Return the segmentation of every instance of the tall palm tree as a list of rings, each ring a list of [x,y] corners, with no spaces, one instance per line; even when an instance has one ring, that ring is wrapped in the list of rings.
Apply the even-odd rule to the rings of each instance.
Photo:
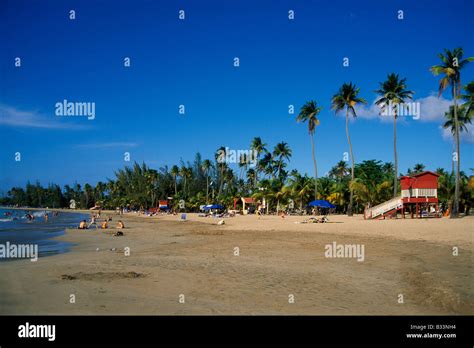
[[[206,177],[206,203],[209,204],[209,172],[212,166],[212,164],[210,160],[207,159],[202,162],[202,169]]]
[[[349,146],[351,162],[351,181],[354,181],[355,178],[354,173],[354,164],[355,162],[353,154],[352,144],[350,139],[349,128],[349,113],[354,117],[358,116],[356,115],[355,106],[358,104],[367,104],[366,100],[362,98],[358,97],[360,89],[356,87],[356,85],[351,82],[349,83],[344,83],[337,93],[333,96],[332,100],[332,104],[331,108],[337,113],[346,108],[346,134]],[[353,204],[353,192],[352,185],[350,185],[350,198],[349,205],[347,210],[348,216],[352,216],[353,214],[352,208]]]
[[[259,162],[259,167],[265,174],[270,175],[271,175],[272,179],[274,179],[274,174],[275,170],[274,165],[274,159],[271,153],[267,152],[266,152],[263,157]]]
[[[440,81],[438,92],[438,97],[442,94],[448,86],[450,86],[453,100],[453,104],[455,135],[454,135],[456,147],[456,171],[455,194],[454,203],[450,218],[456,218],[459,214],[460,182],[460,143],[457,101],[460,93],[461,83],[461,69],[466,66],[469,62],[473,61],[474,57],[463,59],[463,49],[459,47],[452,50],[444,49],[444,53],[437,54],[441,61],[441,65],[435,65],[431,67],[431,72],[436,76],[442,74],[444,74]]]
[[[226,168],[227,170],[227,165],[225,161],[226,157],[226,148],[222,146],[216,151],[215,155],[216,163],[216,168],[217,166],[219,173],[219,177],[218,175],[219,183],[218,194],[219,196],[222,192],[223,187],[224,183],[224,175]]]
[[[273,152],[273,158],[277,158],[276,163],[277,168],[278,172],[278,177],[281,177],[282,170],[284,166],[284,159],[289,160],[292,154],[292,151],[286,142],[281,142],[277,144],[276,145]]]
[[[180,170],[178,166],[177,165],[173,165],[170,171],[170,172],[172,176],[174,181],[175,195],[177,195],[177,177],[180,173]]]
[[[315,175],[314,180],[315,191],[314,192],[314,198],[316,201],[318,192],[317,184],[318,174],[317,167],[317,163],[315,155],[314,136],[316,125],[317,127],[320,123],[318,116],[322,108],[317,106],[317,102],[312,100],[305,103],[302,107],[298,116],[296,120],[299,122],[308,122],[308,131],[310,135],[312,151],[312,156],[314,168]]]
[[[238,161],[238,167],[240,168],[239,179],[242,179],[244,172],[246,172],[246,171],[248,167],[249,159],[247,155],[245,154],[240,154]]]
[[[255,137],[252,141],[250,146],[251,150],[255,151],[257,156],[256,157],[256,161],[257,165],[255,169],[255,177],[254,186],[255,186],[258,180],[258,174],[260,170],[260,169],[258,165],[261,153],[267,152],[265,146],[268,144],[263,143],[262,139],[259,137]]]
[[[390,103],[395,105],[402,104],[408,99],[413,99],[413,92],[406,89],[406,78],[400,79],[398,74],[392,73],[387,76],[387,80],[379,84],[381,88],[375,91],[380,96],[374,104],[381,106],[383,110],[390,110]],[[397,143],[397,130],[396,126],[397,116],[397,110],[395,107],[393,115],[393,139],[394,161],[394,173],[393,196],[395,198],[398,194],[398,166]]]
[[[183,165],[180,169],[179,171],[179,175],[180,175],[183,181],[183,194],[186,195],[186,188],[187,184],[188,172],[187,167]]]
[[[145,177],[147,182],[147,193],[149,193],[151,197],[151,206],[153,207],[155,206],[156,192],[156,187],[158,180],[158,173],[155,169],[150,169],[145,173]]]

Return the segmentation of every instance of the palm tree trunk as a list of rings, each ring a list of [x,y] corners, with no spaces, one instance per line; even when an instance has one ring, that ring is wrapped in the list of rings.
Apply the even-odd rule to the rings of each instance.
[[[393,198],[397,197],[398,191],[398,164],[397,145],[397,132],[396,125],[397,115],[395,111],[394,118],[394,135],[393,133],[394,139],[394,185]]]
[[[352,146],[350,138],[349,129],[349,116],[348,107],[346,110],[346,134],[349,146],[350,151],[351,165],[351,173],[350,194],[350,201],[349,203],[347,212],[348,216],[353,216],[352,205],[353,207],[353,192],[352,185],[351,185],[354,180],[354,159]]]
[[[177,180],[175,175],[174,179],[175,193],[176,196],[177,194]]]
[[[221,165],[220,171],[219,186],[218,195],[221,195],[224,182],[223,173],[223,169]]]
[[[452,151],[451,155],[452,169],[451,174],[453,174],[454,176],[455,170],[455,166],[454,161],[455,163],[453,156],[453,154],[455,150],[455,141],[453,141]]]
[[[459,124],[457,112],[457,105],[456,94],[457,96],[456,90],[457,86],[454,82],[453,89],[453,93],[454,109],[455,131],[456,153],[456,166],[455,189],[455,196],[453,208],[451,212],[451,218],[456,218],[459,214],[459,210],[460,176],[460,147],[459,128]]]
[[[206,203],[209,204],[209,177],[206,172]]]
[[[314,182],[315,186],[315,194],[314,199],[317,200],[317,193],[318,195],[317,184],[318,175],[317,168],[317,164],[315,154],[315,149],[314,140],[313,135],[314,137],[314,133],[315,132],[311,133],[311,140],[312,152],[312,156],[315,174]]]

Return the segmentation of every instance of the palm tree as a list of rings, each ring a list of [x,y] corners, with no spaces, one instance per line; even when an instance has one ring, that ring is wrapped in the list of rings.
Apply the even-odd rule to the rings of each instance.
[[[390,110],[390,103],[395,105],[402,104],[408,99],[413,99],[413,92],[406,89],[405,78],[399,80],[399,74],[392,73],[387,76],[387,80],[380,84],[380,88],[381,89],[374,91],[380,95],[375,104],[381,106],[383,110]],[[398,167],[397,144],[397,130],[396,126],[397,116],[397,108],[394,109],[393,120],[394,129],[393,138],[394,160],[394,174],[393,197],[398,196]]]
[[[333,178],[337,178],[337,179],[340,183],[349,172],[346,161],[339,161],[329,172],[329,176]]]
[[[172,176],[174,181],[175,195],[177,195],[177,177],[180,173],[180,170],[178,166],[177,165],[173,165],[170,171],[170,172]]]
[[[360,89],[355,86],[352,82],[348,83],[344,83],[337,93],[333,96],[332,100],[332,104],[331,108],[337,113],[345,108],[346,110],[346,134],[349,146],[351,162],[351,180],[354,181],[354,165],[355,161],[354,159],[352,146],[350,138],[349,129],[349,112],[353,117],[357,117],[356,112],[354,107],[358,104],[367,104],[366,100],[362,98],[358,97]],[[349,205],[347,211],[349,217],[353,215],[352,207],[353,203],[353,192],[352,185],[350,185],[350,198]]]
[[[219,174],[218,178],[219,180],[219,184],[218,195],[220,195],[221,194],[224,183],[224,173],[227,168],[227,165],[225,161],[226,159],[226,148],[222,146],[216,151],[215,156],[216,162],[216,166],[219,170]]]
[[[262,159],[259,162],[259,167],[265,174],[270,175],[271,175],[272,179],[274,178],[274,174],[275,170],[274,165],[274,160],[272,154],[268,152],[266,152]]]
[[[460,183],[460,146],[459,125],[457,111],[457,100],[460,93],[461,83],[461,69],[466,66],[469,62],[473,61],[474,57],[463,59],[463,49],[459,47],[452,50],[444,49],[444,53],[437,54],[443,64],[439,65],[435,65],[431,67],[431,72],[436,76],[440,74],[445,75],[441,78],[439,86],[438,95],[439,97],[449,85],[452,91],[455,134],[454,136],[456,147],[456,171],[455,194],[453,209],[450,217],[454,218],[458,217],[459,213]]]
[[[252,183],[253,187],[255,183],[256,171],[256,170],[252,168],[250,168],[249,170],[248,168],[246,175],[248,183]]]
[[[421,163],[418,163],[414,165],[413,169],[411,169],[409,168],[407,172],[409,176],[410,175],[415,175],[420,173],[424,171],[425,171],[425,165]]]
[[[240,169],[239,178],[240,179],[242,179],[243,175],[243,173],[247,170],[248,166],[249,160],[248,156],[245,154],[240,154],[238,161],[238,165]]]
[[[260,169],[258,165],[261,153],[266,152],[266,147],[265,149],[266,144],[262,141],[260,137],[255,137],[252,141],[250,146],[251,150],[255,151],[257,156],[256,157],[257,166],[255,169],[255,177],[254,186],[255,186],[258,180],[258,174]]]
[[[315,174],[314,181],[315,190],[314,193],[314,198],[316,201],[318,192],[317,185],[318,174],[317,169],[317,164],[315,154],[314,138],[315,128],[321,123],[317,117],[321,110],[321,107],[318,107],[316,102],[312,100],[305,103],[301,109],[299,114],[296,120],[299,122],[308,122],[308,131],[310,135],[312,151],[312,156]]]
[[[459,132],[462,133],[463,131],[468,132],[467,124],[472,124],[472,112],[470,113],[467,112],[466,104],[462,104],[458,109],[457,117],[458,119]],[[446,120],[443,126],[446,129],[450,129],[452,134],[455,135],[456,130],[455,125],[454,107],[450,105],[449,111],[445,113]]]
[[[145,177],[147,181],[148,187],[147,192],[150,194],[151,198],[151,207],[155,206],[156,192],[156,187],[158,179],[158,173],[155,169],[150,169],[145,173]]]
[[[179,174],[183,180],[183,194],[186,195],[186,190],[188,174],[188,169],[184,165],[180,168],[179,173]]]
[[[466,114],[470,116],[474,113],[474,81],[472,81],[469,83],[463,88],[466,93],[467,94],[462,95],[462,99],[466,102],[463,104],[466,109]]]
[[[283,160],[289,160],[292,154],[292,151],[286,142],[281,142],[277,144],[276,145],[273,152],[273,157],[278,159],[276,160],[276,164],[278,172],[278,176],[280,179],[282,171],[282,170],[285,165]]]
[[[206,203],[209,204],[209,172],[212,166],[212,164],[210,160],[207,159],[202,162],[202,169],[206,177]]]
[[[467,103],[460,106],[457,111],[457,115],[459,128],[459,132],[462,133],[463,131],[468,132],[467,123],[471,124],[472,120],[472,113],[466,112]],[[454,138],[456,133],[454,114],[454,107],[450,106],[448,111],[445,114],[446,121],[443,125],[443,128],[452,130],[451,131]],[[454,173],[455,161],[452,156],[452,173]]]

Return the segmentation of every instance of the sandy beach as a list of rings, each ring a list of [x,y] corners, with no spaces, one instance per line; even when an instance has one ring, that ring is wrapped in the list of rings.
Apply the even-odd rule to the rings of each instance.
[[[70,253],[41,258],[36,262],[25,260],[0,263],[0,314],[153,314],[161,315],[262,314],[320,315],[371,314],[389,315],[446,314],[474,314],[473,263],[474,241],[472,236],[474,217],[451,220],[446,218],[438,219],[365,221],[362,216],[330,216],[330,224],[301,224],[305,217],[291,216],[284,219],[276,216],[239,216],[225,219],[225,225],[217,225],[219,219],[199,217],[189,213],[185,222],[173,215],[150,217],[129,214],[120,218],[125,222],[124,236],[114,237],[115,228],[104,230],[69,230],[59,239],[75,243]],[[359,244],[365,247],[364,262],[352,258],[325,258],[325,246],[334,242],[341,244]],[[459,248],[459,256],[453,256],[453,247]],[[113,228],[119,217],[113,213]],[[399,294],[403,294],[403,303],[399,303]]]

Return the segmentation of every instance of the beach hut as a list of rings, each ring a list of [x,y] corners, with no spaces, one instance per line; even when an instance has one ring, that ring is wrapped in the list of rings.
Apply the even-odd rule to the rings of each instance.
[[[439,174],[430,171],[426,171],[421,173],[410,176],[403,176],[400,178],[401,194],[401,199],[403,203],[402,216],[403,217],[406,210],[410,211],[412,218],[414,214],[418,217],[422,217],[423,214],[429,215],[431,213],[438,213],[438,195],[437,197],[438,182]]]
[[[255,208],[258,202],[253,198],[249,197],[241,197],[240,199],[238,198],[234,198],[234,210],[237,210],[237,205],[241,203],[242,205],[242,211],[244,215],[245,215],[252,211],[255,211]]]

